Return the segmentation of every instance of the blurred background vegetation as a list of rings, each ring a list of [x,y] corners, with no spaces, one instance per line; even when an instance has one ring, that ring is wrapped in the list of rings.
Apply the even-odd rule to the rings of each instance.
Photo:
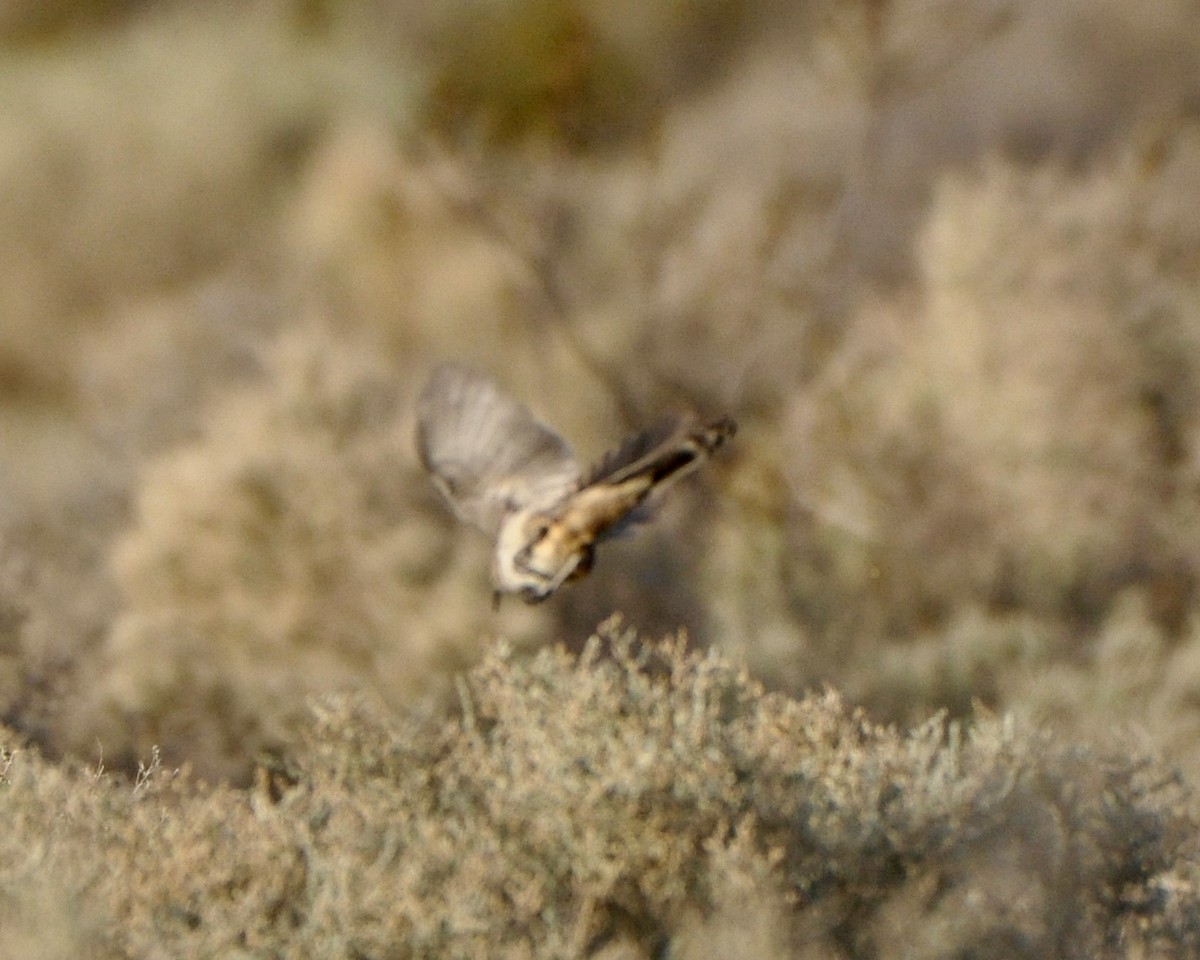
[[[440,2],[9,0],[0,10],[0,720],[46,754],[133,771],[152,749],[206,777],[248,783],[257,760],[294,742],[311,695],[364,689],[395,710],[444,694],[498,635],[527,652],[560,640],[575,650],[613,610],[650,636],[684,626],[693,643],[742,661],[768,688],[795,695],[828,683],[877,720],[906,724],[983,707],[1084,743],[1131,734],[1195,784],[1200,769],[1200,10],[1193,0],[455,0]],[[738,440],[636,539],[604,548],[594,575],[537,608],[488,609],[487,543],[450,521],[412,452],[412,400],[433,364],[452,357],[489,370],[590,455],[671,408],[735,416]]]

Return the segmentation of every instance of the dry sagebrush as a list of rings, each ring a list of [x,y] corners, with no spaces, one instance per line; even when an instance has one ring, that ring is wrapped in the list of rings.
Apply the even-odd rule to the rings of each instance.
[[[632,37],[614,4],[564,4],[545,31],[543,0],[495,4],[499,27],[458,3],[428,11],[267,1],[252,21],[215,7],[133,7],[106,32],[10,52],[0,89],[15,106],[0,119],[0,249],[10,267],[0,298],[0,392],[5,396],[0,651],[2,714],[50,748],[134,764],[154,746],[206,775],[243,775],[264,745],[287,758],[261,789],[240,793],[154,772],[132,791],[85,770],[17,754],[0,789],[0,954],[649,956],[1173,956],[1195,951],[1194,828],[1170,782],[1153,763],[1064,745],[1124,721],[1195,770],[1198,384],[1200,136],[1183,104],[1196,101],[1195,5],[1178,0],[1006,4],[1002,18],[955,3],[751,5],[708,0],[672,5]],[[826,678],[887,717],[921,718],[934,703],[966,716],[979,698],[1060,731],[1056,741],[986,718],[901,732],[875,727],[828,695],[800,701],[764,695],[722,662],[609,636],[581,663],[548,651],[527,664],[498,655],[465,679],[459,720],[391,712],[475,658],[486,609],[483,550],[461,545],[408,455],[404,385],[444,355],[482,358],[583,446],[602,447],[607,423],[684,404],[732,410],[745,425],[707,500],[679,502],[640,555],[614,553],[588,585],[522,621],[573,639],[616,606],[645,623],[688,623],[794,691]],[[334,304],[343,338],[289,327],[294,302]],[[716,45],[698,77],[683,68],[723,11],[749,29]],[[436,159],[407,138],[432,126],[465,149]],[[513,72],[472,87],[499,43]],[[305,700],[346,686],[371,689],[364,699]],[[369,360],[350,341],[362,333],[383,345]]]
[[[630,31],[623,5],[570,2],[544,23],[544,0],[505,0],[483,19],[468,5],[327,5],[266,1],[236,19],[219,5],[131,6],[102,33],[13,46],[0,89],[15,106],[0,121],[14,148],[0,156],[0,250],[13,266],[0,298],[6,468],[0,481],[3,546],[40,585],[10,598],[30,615],[3,654],[29,682],[0,688],[5,715],[55,749],[135,755],[155,743],[216,773],[238,768],[315,687],[313,672],[376,677],[395,665],[376,623],[413,614],[412,584],[436,582],[431,608],[473,603],[480,565],[468,557],[391,568],[380,525],[397,522],[439,554],[449,541],[432,501],[400,502],[424,482],[400,466],[380,501],[364,508],[363,483],[327,461],[343,452],[253,376],[262,344],[314,310],[378,342],[386,377],[417,380],[435,359],[456,356],[489,365],[589,452],[621,429],[679,406],[734,413],[745,427],[705,500],[690,500],[556,607],[558,634],[576,643],[612,608],[744,654],[758,675],[796,691],[826,679],[890,716],[908,718],[1021,689],[1009,667],[1007,616],[1038,619],[1036,653],[1052,665],[1073,652],[1051,641],[1099,628],[1121,585],[1147,586],[1149,626],[1183,637],[1195,597],[1196,222],[1197,135],[1178,105],[1195,99],[1194,9],[1181,0],[1093,3],[1010,3],[1001,17],[957,3],[765,4],[703,0],[668,5]],[[380,421],[348,445],[396,450]],[[482,88],[471,85],[498,44],[511,54]],[[275,579],[258,575],[277,561],[266,529],[296,561]],[[355,558],[320,586],[312,581],[339,550]],[[272,522],[260,510],[275,494],[283,512]],[[997,614],[984,632],[958,627]]]
[[[206,776],[244,777],[257,750],[282,744],[307,695],[355,685],[364,677],[392,703],[437,686],[447,671],[471,662],[476,645],[461,638],[476,636],[488,620],[486,565],[476,553],[455,548],[450,519],[439,506],[411,451],[411,428],[397,378],[368,354],[314,327],[286,335],[265,354],[265,376],[219,396],[201,415],[197,439],[167,449],[149,464],[141,481],[130,527],[113,543],[109,559],[121,606],[89,665],[89,678],[72,704],[72,736],[79,752],[90,754],[98,740],[112,760],[143,754],[156,744],[173,763],[186,760]],[[512,607],[507,622],[519,631],[532,613]],[[468,569],[461,578],[446,575],[461,566]]]
[[[1196,320],[1200,298],[1194,264],[1194,199],[1179,186],[1200,172],[1196,133],[1190,130],[1152,146],[1128,147],[1082,171],[994,161],[971,173],[946,178],[938,189],[918,246],[919,282],[911,292],[864,303],[821,370],[787,400],[780,459],[791,501],[783,573],[811,644],[829,659],[819,672],[877,705],[903,698],[890,686],[895,674],[877,673],[880,645],[897,645],[896,662],[928,663],[924,696],[935,692],[967,641],[979,666],[923,702],[961,703],[1004,687],[1019,696],[1020,684],[1009,675],[1013,645],[1002,641],[1008,623],[1037,621],[1041,640],[1023,647],[1045,663],[1089,647],[1126,588],[1141,589],[1148,629],[1187,640],[1196,591]],[[957,625],[994,615],[990,662],[979,631]]]
[[[61,904],[87,902],[87,910],[64,912],[55,928],[64,938],[91,936],[93,955],[226,956],[231,952],[296,956],[493,957],[653,956],[669,945],[672,956],[703,958],[734,937],[765,957],[1186,956],[1197,947],[1194,829],[1171,778],[1145,759],[1076,750],[987,716],[962,726],[935,719],[907,733],[874,725],[830,692],[798,701],[764,692],[719,656],[686,653],[679,641],[646,642],[610,624],[578,659],[549,649],[522,664],[500,649],[461,681],[458,715],[391,713],[370,697],[339,695],[316,703],[297,750],[250,793],[204,788],[158,769],[146,770],[133,790],[85,771],[65,772],[20,752],[9,759],[0,793],[5,818],[0,893],[15,929]],[[36,873],[41,907],[29,901]]]

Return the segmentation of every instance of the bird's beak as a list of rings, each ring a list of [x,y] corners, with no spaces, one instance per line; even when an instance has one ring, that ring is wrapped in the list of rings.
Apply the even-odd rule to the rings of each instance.
[[[501,590],[494,590],[492,597],[492,608],[493,612],[498,612],[501,606],[502,594]]]

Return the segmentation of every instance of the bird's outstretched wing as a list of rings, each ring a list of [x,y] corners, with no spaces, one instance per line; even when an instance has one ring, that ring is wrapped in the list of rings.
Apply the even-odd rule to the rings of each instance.
[[[494,536],[504,515],[510,510],[553,504],[577,487],[581,471],[568,443],[561,436],[536,419],[526,407],[503,391],[488,377],[455,364],[443,364],[434,373],[418,400],[418,450],[422,462],[448,503],[461,518]]]

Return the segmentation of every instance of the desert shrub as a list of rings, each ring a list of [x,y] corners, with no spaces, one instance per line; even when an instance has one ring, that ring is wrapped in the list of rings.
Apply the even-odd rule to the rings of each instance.
[[[911,642],[943,630],[968,609],[1042,617],[1046,636],[1092,636],[1123,586],[1143,585],[1152,601],[1146,613],[1173,634],[1185,627],[1197,577],[1192,491],[1197,287],[1184,250],[1194,232],[1190,215],[1171,213],[1171,196],[1191,210],[1179,184],[1200,169],[1193,132],[1174,137],[1162,162],[1148,173],[1131,147],[1083,173],[994,162],[943,183],[922,236],[919,290],[863,307],[818,376],[793,392],[784,421],[782,467],[791,490],[789,582],[812,639],[830,655],[829,675],[854,688],[850,673],[873,668],[877,639]],[[1155,237],[1145,256],[1130,254],[1129,236]],[[1048,657],[1070,655],[1068,647],[1044,644]]]
[[[3,393],[44,400],[71,394],[78,337],[137,298],[205,278],[235,259],[250,260],[272,241],[273,214],[311,140],[332,114],[360,110],[401,120],[415,81],[407,70],[379,71],[371,48],[350,59],[290,31],[263,5],[232,28],[213,6],[184,9],[158,6],[112,30],[99,29],[60,43],[6,51],[0,85],[6,104],[0,134],[7,146],[0,158],[0,248],[11,274],[0,295],[0,308],[6,319],[0,338]]]
[[[996,699],[1030,722],[1068,732],[1073,736],[1087,736],[1099,730],[1127,729],[1132,737],[1173,761],[1192,783],[1200,773],[1196,734],[1200,726],[1197,692],[1200,681],[1200,644],[1194,619],[1177,635],[1155,620],[1150,593],[1144,589],[1124,590],[1088,643],[1083,655],[1052,657],[1045,647],[1064,646],[1063,638],[1042,630],[1040,637],[1026,625],[1025,655],[1010,656],[1006,665],[991,675]],[[1010,634],[1017,632],[1016,624],[1009,624]],[[994,628],[989,632],[994,638],[1000,632]]]
[[[983,498],[1002,509],[1001,548],[1016,551],[1033,583],[1015,585],[1019,598],[1039,602],[1038,590],[1048,578],[1064,578],[1057,592],[1094,590],[1084,581],[1152,564],[1125,551],[1158,550],[1152,517],[1163,505],[1162,484],[1172,466],[1156,443],[1158,424],[1147,402],[1156,390],[1191,392],[1194,369],[1166,384],[1154,364],[1161,340],[1175,339],[1192,324],[1186,317],[1200,291],[1178,286],[1177,266],[1131,259],[1123,234],[1144,230],[1143,198],[1158,193],[1164,185],[1145,181],[1132,156],[1120,156],[1090,177],[1067,183],[1059,172],[991,169],[972,185],[949,181],[924,239],[923,257],[929,292],[915,354],[919,384],[951,444],[969,461]],[[1173,232],[1159,228],[1161,242],[1170,246]]]
[[[0,579],[0,598],[8,611],[5,651],[10,658],[12,684],[0,694],[0,714],[54,753],[65,749],[75,708],[86,700],[95,654],[120,606],[120,597],[107,560],[114,540],[129,526],[132,491],[147,458],[183,441],[194,442],[206,409],[224,391],[262,375],[262,356],[280,310],[280,302],[255,285],[229,279],[155,301],[117,323],[80,336],[87,350],[72,359],[74,388],[87,405],[72,413],[31,404],[14,417],[8,448],[16,465],[0,519],[4,569]]]
[[[677,406],[734,410],[744,422],[741,463],[721,479],[716,531],[699,521],[704,544],[699,575],[712,602],[696,624],[718,623],[764,675],[798,687],[818,677],[865,689],[878,644],[939,631],[965,609],[1032,610],[1054,634],[1063,623],[1090,630],[1102,620],[1115,588],[1150,582],[1162,604],[1153,614],[1178,628],[1192,603],[1190,481],[1179,460],[1195,387],[1190,362],[1197,294],[1188,260],[1195,161],[1192,131],[1143,132],[1121,144],[1116,133],[1167,89],[1117,105],[1093,126],[1088,108],[996,84],[990,65],[1005,51],[1037,62],[1029,71],[1052,86],[1065,60],[1080,65],[1080,103],[1104,103],[1110,83],[1073,45],[1075,7],[1021,8],[1003,22],[945,5],[891,4],[873,18],[864,6],[819,21],[802,57],[785,44],[754,46],[740,71],[665,116],[651,154],[621,165],[529,166],[487,164],[488,210],[524,209],[531,242],[525,282],[545,288],[533,309],[609,374],[621,412]],[[1188,17],[1169,3],[1157,7],[1134,42],[1178,50],[1165,38]],[[1109,42],[1125,17],[1113,7],[1092,25]],[[1034,47],[1045,26],[1059,58]],[[894,97],[871,80],[901,80]],[[915,712],[941,694],[930,690]]]
[[[101,648],[93,655],[71,728],[81,751],[99,738],[113,761],[160,745],[169,758],[186,756],[207,775],[243,774],[258,748],[277,743],[309,694],[368,682],[394,701],[426,689],[448,670],[470,662],[472,642],[489,613],[482,537],[474,550],[456,550],[449,519],[414,460],[411,425],[397,376],[366,353],[315,328],[287,333],[267,355],[262,379],[221,393],[203,413],[197,439],[167,449],[150,462],[139,482],[132,523],[110,548],[111,569],[122,600]],[[524,611],[513,608],[508,622],[520,632]],[[411,624],[398,643],[396,626]],[[446,574],[465,564],[466,577]]]
[[[110,462],[126,471],[125,486],[147,458],[178,442],[195,439],[201,417],[223,391],[263,375],[263,357],[292,307],[284,295],[272,286],[247,276],[225,275],[161,296],[149,297],[82,337],[73,380],[81,402],[80,416],[90,435],[99,439]]]
[[[103,31],[51,4],[53,44],[5,37],[0,126],[0,316],[0,550],[0,714],[35,742],[132,770],[153,745],[206,776],[245,778],[264,747],[284,757],[259,788],[240,792],[154,772],[136,791],[87,770],[17,754],[2,788],[0,952],[21,950],[44,924],[43,952],[121,955],[299,952],[710,955],[744,949],[764,956],[1185,955],[1195,947],[1192,824],[1163,769],[1132,748],[1072,747],[1118,723],[1194,771],[1199,137],[1181,105],[1195,99],[1194,5],[1175,1],[1005,5],[671,3],[630,18],[626,4],[527,2],[472,5],[265,3],[235,18],[221,5],[118,5]],[[732,413],[744,424],[736,445],[664,513],[656,535],[608,547],[594,576],[536,612],[509,606],[498,626],[487,621],[486,543],[454,526],[411,459],[407,401],[434,355],[479,360],[573,439],[584,457],[667,408]],[[402,712],[478,657],[485,626],[524,642],[559,634],[573,650],[611,608],[744,656],[758,676],[796,692],[823,678],[901,729],[878,727],[831,695],[798,701],[764,695],[720,660],[609,636],[584,658],[496,656],[462,683],[468,717]],[[396,136],[418,117],[458,139],[461,155]],[[338,318],[342,338],[303,326],[322,306]],[[1016,727],[973,711],[975,701],[1013,711]],[[938,704],[961,720],[919,723]]]
[[[422,355],[443,358],[448,355],[517,366],[528,356],[530,325],[521,311],[521,270],[514,265],[514,252],[469,215],[470,198],[455,188],[457,163],[437,156],[427,157],[398,140],[388,118],[351,116],[334,123],[316,140],[279,220],[279,253],[299,287],[333,305],[344,328],[363,330],[402,365]]]
[[[88,891],[88,920],[114,955],[216,956],[231,950],[280,951],[306,956],[649,956],[666,949],[685,957],[706,957],[719,938],[752,937],[762,956],[937,957],[952,955],[1065,957],[1186,956],[1197,947],[1194,824],[1170,772],[1132,753],[1091,751],[991,715],[960,724],[937,717],[907,731],[875,725],[829,690],[801,700],[765,693],[738,668],[715,654],[688,653],[679,638],[648,642],[610,623],[579,657],[548,649],[522,661],[501,647],[459,682],[458,710],[389,710],[373,695],[334,695],[318,700],[284,761],[249,791],[202,787],[151,762],[131,787],[85,770],[53,767],[24,752],[9,757],[0,802],[24,839],[5,833],[0,890],[19,891],[33,862],[69,896]]]

